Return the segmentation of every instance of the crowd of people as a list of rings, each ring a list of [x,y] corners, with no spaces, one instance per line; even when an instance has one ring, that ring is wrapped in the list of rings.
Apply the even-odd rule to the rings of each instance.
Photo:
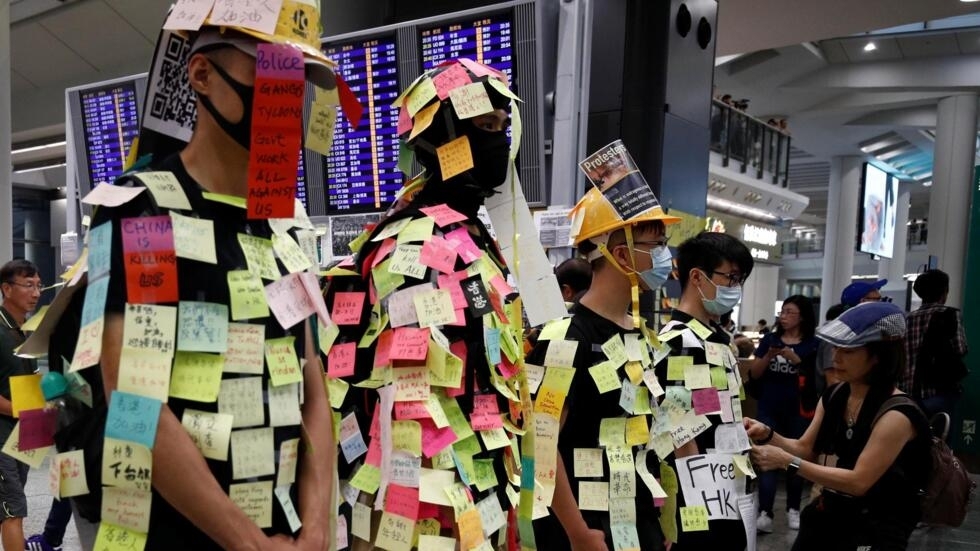
[[[291,56],[301,78],[342,98],[349,93],[319,49],[288,34],[206,24],[188,34],[187,84],[197,97],[197,121],[187,146],[157,155],[110,187],[92,218],[86,261],[68,274],[61,317],[45,318],[50,367],[73,381],[58,396],[88,388],[85,415],[66,424],[54,395],[39,415],[58,419],[57,429],[27,424],[13,409],[38,367],[14,354],[43,289],[36,265],[17,259],[0,268],[0,439],[41,440],[57,447],[54,488],[73,505],[84,549],[386,549],[703,550],[743,550],[772,525],[780,469],[787,473],[787,519],[799,533],[794,549],[901,549],[919,518],[917,495],[928,469],[929,423],[919,404],[889,400],[908,393],[930,414],[954,407],[959,379],[936,373],[967,352],[959,311],[944,306],[950,281],[939,270],[921,274],[914,287],[924,306],[908,316],[879,295],[883,282],[851,284],[833,318],[819,327],[811,299],[798,295],[786,298],[777,321],[756,346],[733,335],[732,315],[755,263],[748,247],[731,235],[704,231],[679,243],[668,243],[669,228],[682,220],[665,211],[640,174],[627,171],[586,192],[571,213],[576,256],[549,273],[533,272],[544,252],[495,241],[477,215],[481,206],[503,194],[508,218],[526,207],[507,190],[517,151],[506,138],[518,101],[503,73],[471,60],[452,60],[426,72],[399,98],[401,150],[422,165],[386,214],[351,243],[352,256],[319,279],[301,244],[308,221],[299,206],[275,217],[248,175],[268,136],[249,126],[257,93],[263,56]],[[68,510],[59,505],[51,532],[24,540],[26,445],[0,452],[0,532],[4,549],[54,549],[63,533]],[[680,298],[661,328],[641,313],[639,295],[659,290],[670,277],[680,282]],[[555,318],[531,320],[531,306],[558,296]],[[293,144],[303,129],[277,121],[275,142]],[[758,399],[755,418],[742,417],[743,389]],[[818,498],[802,503],[803,478],[821,486]],[[525,344],[525,319],[538,326]],[[624,147],[609,152],[631,166]]]

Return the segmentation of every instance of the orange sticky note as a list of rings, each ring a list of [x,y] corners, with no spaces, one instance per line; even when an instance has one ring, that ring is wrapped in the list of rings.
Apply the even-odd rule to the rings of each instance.
[[[437,102],[417,112],[411,134],[409,136],[409,140],[412,140],[429,127],[438,111],[441,104]]]
[[[125,218],[120,220],[126,279],[127,303],[161,303],[176,302],[178,298],[176,252],[171,218],[167,215],[150,217]]]
[[[40,409],[45,407],[45,400],[40,386],[41,374],[10,376],[10,390],[11,396],[13,417],[19,417],[19,412],[27,410]]]
[[[447,180],[474,167],[474,165],[468,137],[464,135],[437,148],[437,153],[443,180]]]

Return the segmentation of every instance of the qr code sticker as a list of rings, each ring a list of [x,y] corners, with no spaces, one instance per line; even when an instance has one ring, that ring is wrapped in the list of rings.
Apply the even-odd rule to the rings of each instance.
[[[143,126],[169,136],[188,142],[192,133],[196,117],[196,97],[188,82],[187,67],[190,45],[188,40],[172,32],[165,32],[160,40],[154,60],[153,70],[150,76],[151,81],[148,89],[149,105]]]

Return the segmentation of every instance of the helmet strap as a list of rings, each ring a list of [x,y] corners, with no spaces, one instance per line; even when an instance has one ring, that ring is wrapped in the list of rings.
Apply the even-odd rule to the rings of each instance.
[[[625,226],[624,231],[629,255],[634,268],[630,271],[624,269],[613,256],[605,243],[598,245],[599,250],[609,263],[624,275],[629,280],[631,288],[631,314],[633,321],[633,325],[636,329],[640,327],[639,305],[639,285],[638,276],[635,269],[634,242],[631,226]]]

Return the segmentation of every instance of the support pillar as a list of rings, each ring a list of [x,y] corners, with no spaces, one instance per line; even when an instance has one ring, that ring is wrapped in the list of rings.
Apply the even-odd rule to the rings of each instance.
[[[11,135],[12,131],[11,118],[11,108],[10,9],[9,0],[0,0],[0,265],[11,259],[13,252],[12,242],[13,238],[12,189]]]
[[[894,298],[899,305],[904,307],[904,294],[907,290],[907,285],[904,277],[906,270],[908,223],[910,203],[910,184],[901,184],[895,207],[895,221],[893,255],[892,259],[880,258],[878,269],[878,279],[888,279],[888,283],[881,291],[888,292]],[[897,300],[899,296],[903,297],[902,301]]]
[[[947,97],[939,101],[934,155],[933,184],[930,191],[928,233],[928,253],[938,258],[938,266],[950,276],[950,288],[947,305],[962,308],[965,261],[967,254],[967,238],[969,226],[970,202],[976,151],[978,95],[974,93]]]
[[[857,233],[858,207],[860,200],[861,174],[864,160],[856,155],[831,158],[827,216],[821,286],[821,300],[819,320],[823,320],[828,308],[840,302],[841,291],[851,282]]]

